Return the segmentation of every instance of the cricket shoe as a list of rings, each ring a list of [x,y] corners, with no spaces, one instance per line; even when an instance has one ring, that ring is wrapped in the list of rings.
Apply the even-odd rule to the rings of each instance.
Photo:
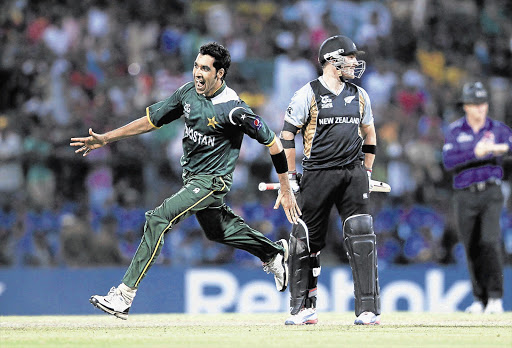
[[[375,315],[374,313],[370,312],[363,312],[358,316],[354,322],[355,325],[379,325],[380,323],[380,315]]]
[[[299,311],[299,313],[292,315],[285,321],[285,325],[300,325],[317,324],[318,322],[318,316],[315,308],[304,308]]]
[[[466,314],[467,313],[476,314],[482,314],[484,311],[484,307],[481,301],[474,301],[470,306],[465,309]]]
[[[278,253],[268,262],[263,264],[263,270],[268,274],[272,273],[274,275],[276,287],[278,291],[282,292],[286,290],[288,283],[288,267],[287,262],[289,254],[289,250],[287,241],[285,239],[281,239],[275,243],[277,243],[283,246],[284,250],[284,254]]]
[[[131,302],[128,302],[122,295],[120,290],[116,287],[112,287],[106,296],[93,295],[89,300],[91,304],[98,308],[107,313],[115,316],[121,319],[126,320],[128,317],[129,310],[131,306]]]
[[[503,306],[501,298],[493,298],[489,299],[484,311],[484,314],[500,314],[504,312]]]

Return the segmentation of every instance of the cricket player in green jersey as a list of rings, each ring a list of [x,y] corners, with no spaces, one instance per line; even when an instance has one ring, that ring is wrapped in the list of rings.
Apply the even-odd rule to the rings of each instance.
[[[89,136],[72,138],[70,145],[79,147],[75,152],[87,156],[91,151],[118,140],[152,131],[180,118],[184,118],[183,151],[181,162],[183,169],[183,187],[159,206],[145,213],[146,221],[141,242],[119,286],[112,288],[106,296],[93,295],[90,299],[91,304],[107,313],[126,320],[139,284],[155,261],[161,250],[164,234],[176,224],[194,213],[208,239],[247,251],[261,259],[265,272],[274,274],[276,286],[279,291],[285,291],[288,281],[288,242],[283,239],[274,243],[260,232],[250,227],[224,203],[224,197],[230,190],[234,168],[238,158],[244,134],[267,146],[278,175],[281,186],[274,208],[282,206],[289,221],[295,224],[301,213],[291,189],[287,173],[288,169],[285,153],[280,140],[261,118],[252,111],[224,81],[231,62],[229,51],[217,43],[213,42],[201,46],[193,67],[193,82],[186,83],[166,99],[147,107],[146,115],[118,128],[102,134],[95,133],[89,128]]]

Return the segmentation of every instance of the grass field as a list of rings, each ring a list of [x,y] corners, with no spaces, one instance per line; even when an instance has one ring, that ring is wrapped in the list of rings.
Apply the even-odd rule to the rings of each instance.
[[[499,315],[472,315],[463,313],[443,314],[398,312],[383,314],[380,326],[354,326],[354,313],[320,313],[318,325],[289,327],[282,324],[287,314],[245,314],[195,315],[173,314],[130,315],[127,322],[105,314],[82,316],[0,316],[0,347],[111,347],[116,348],[139,347],[256,347],[260,348],[273,347],[359,347],[381,348],[386,347],[508,347],[512,347],[512,312]]]

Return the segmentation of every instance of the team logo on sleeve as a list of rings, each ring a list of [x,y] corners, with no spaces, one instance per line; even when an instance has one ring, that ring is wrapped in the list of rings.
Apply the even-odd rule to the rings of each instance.
[[[262,127],[262,123],[259,117],[260,116],[256,116],[253,122],[253,126],[258,130]]]

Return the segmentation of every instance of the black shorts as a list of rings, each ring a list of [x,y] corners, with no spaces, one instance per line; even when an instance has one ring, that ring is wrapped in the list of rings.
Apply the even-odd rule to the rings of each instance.
[[[308,228],[309,234],[311,251],[315,252],[320,250],[325,246],[325,242],[330,213],[333,206],[336,206],[340,216],[344,220],[352,215],[369,213],[369,190],[368,177],[365,169],[362,164],[356,164],[344,168],[312,171],[304,171],[300,185],[301,189],[298,198],[298,203],[302,212],[302,219]]]

